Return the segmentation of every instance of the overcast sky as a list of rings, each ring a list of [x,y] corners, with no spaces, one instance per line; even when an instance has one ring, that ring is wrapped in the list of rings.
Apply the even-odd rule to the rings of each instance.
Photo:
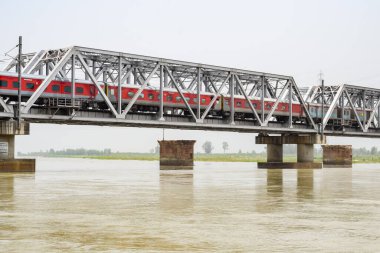
[[[51,48],[58,48],[76,45],[189,61],[288,75],[292,75],[299,86],[307,86],[317,83],[319,71],[323,72],[327,84],[349,83],[380,88],[380,1],[372,0],[360,1],[354,0],[330,1],[253,1],[191,0],[185,1],[163,0],[118,1],[114,0],[100,1],[95,0],[87,1],[76,0],[54,1],[21,1],[13,0],[0,2],[2,12],[0,19],[2,35],[0,42],[0,57],[17,43],[18,36],[22,35],[24,39],[24,52],[30,52]],[[17,151],[35,151],[53,148],[57,149],[78,147],[142,152],[150,150],[162,136],[162,130],[157,129],[47,125],[32,125],[32,135],[23,137],[17,137]],[[206,140],[213,141],[216,152],[222,152],[222,141],[229,141],[230,151],[262,149],[262,147],[254,145],[254,134],[167,130],[166,139],[194,139],[198,141],[196,149],[200,150],[201,144]],[[372,139],[329,138],[330,143],[351,144],[355,141],[355,147],[376,145],[378,141]]]

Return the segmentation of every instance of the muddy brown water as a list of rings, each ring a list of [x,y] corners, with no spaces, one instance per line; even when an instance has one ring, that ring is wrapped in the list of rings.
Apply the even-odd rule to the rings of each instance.
[[[202,252],[380,252],[380,164],[354,165],[353,169],[341,168],[317,170],[258,170],[255,163],[197,163],[193,170],[169,171],[160,171],[157,162],[130,161],[109,161],[82,159],[59,159],[39,158],[37,162],[37,172],[33,174],[0,174],[0,252]]]

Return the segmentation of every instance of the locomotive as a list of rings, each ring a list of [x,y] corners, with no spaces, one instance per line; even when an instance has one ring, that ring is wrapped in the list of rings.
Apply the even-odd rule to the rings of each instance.
[[[51,107],[67,106],[71,104],[71,82],[67,81],[53,80],[47,87],[40,97],[34,104],[38,106]],[[99,92],[93,83],[84,79],[75,83],[75,96],[76,106],[83,110],[107,110],[108,108]],[[155,113],[159,111],[160,97],[160,92],[156,87],[148,86],[142,92],[131,109],[130,113]],[[178,110],[183,112],[184,115],[190,115],[185,104],[177,90],[172,88],[165,88],[163,94],[164,112],[168,114],[175,114]],[[19,85],[16,73],[0,72],[0,96],[11,101],[17,101],[18,89]],[[341,108],[338,106],[332,113],[328,125],[337,126],[346,126],[357,127],[358,123],[351,108]],[[209,117],[219,117],[224,118],[229,117],[231,98],[227,95],[219,95],[209,111]],[[238,120],[256,120],[249,105],[244,96],[238,95],[234,95],[235,118]],[[23,102],[26,102],[28,98],[32,95],[43,81],[42,77],[29,75],[23,77],[21,86]],[[280,101],[272,116],[275,121],[282,122],[286,122],[289,117],[289,103]],[[122,86],[121,99],[123,108],[127,105],[138,91],[139,87],[135,85],[131,85],[127,84]],[[292,102],[292,116],[295,123],[301,123],[306,121],[306,115],[303,108],[300,103]],[[101,86],[107,96],[112,103],[116,105],[118,100],[118,86],[103,84]],[[320,104],[310,103],[307,106],[311,116],[316,123],[320,123],[322,118],[322,107]],[[192,110],[197,110],[197,92],[184,91],[184,96]],[[209,92],[201,92],[200,99],[201,110],[204,111],[213,99],[214,94]],[[258,114],[262,113],[261,102],[261,97],[252,97],[250,101]],[[275,103],[275,99],[264,98],[264,113],[268,115]],[[362,121],[364,116],[368,119],[370,114],[370,110],[357,109],[357,113]],[[327,104],[324,109],[325,114],[328,109]]]

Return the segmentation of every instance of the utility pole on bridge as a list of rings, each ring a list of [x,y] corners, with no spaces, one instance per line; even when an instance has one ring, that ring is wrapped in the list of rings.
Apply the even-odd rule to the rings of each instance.
[[[22,76],[22,36],[19,36],[19,42],[18,47],[19,51],[18,56],[18,93],[18,97],[17,116],[17,126],[19,130],[21,127],[21,101],[22,99],[21,94]]]

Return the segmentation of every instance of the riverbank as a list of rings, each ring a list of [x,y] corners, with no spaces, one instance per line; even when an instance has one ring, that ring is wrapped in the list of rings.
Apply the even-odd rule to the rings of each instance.
[[[194,161],[215,162],[266,162],[266,156],[262,154],[233,153],[221,154],[199,154],[194,155]],[[150,161],[154,161],[159,160],[159,155],[154,153],[114,153],[106,155],[45,155],[41,157],[50,157],[73,158],[95,159],[104,160],[133,160]],[[372,156],[370,155],[366,156],[353,156],[353,163],[380,163],[380,156]],[[296,162],[296,156],[292,156],[284,156],[284,161],[289,162]],[[318,162],[322,160],[321,156],[316,156],[315,160]],[[32,155],[27,157],[33,157]]]

